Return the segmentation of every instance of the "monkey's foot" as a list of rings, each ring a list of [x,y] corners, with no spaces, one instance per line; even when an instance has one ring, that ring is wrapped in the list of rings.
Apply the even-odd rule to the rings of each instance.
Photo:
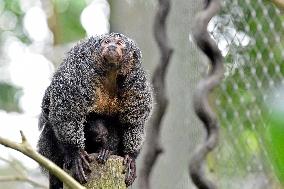
[[[73,158],[66,162],[70,162],[65,165],[67,169],[69,169],[71,173],[71,176],[75,178],[76,180],[82,184],[87,182],[87,178],[86,173],[90,173],[91,171],[89,163],[93,160],[92,159],[84,150],[79,150]]]
[[[124,174],[125,172],[125,183],[127,186],[127,187],[133,184],[133,183],[137,176],[136,175],[136,164],[135,159],[131,157],[128,155],[127,154],[124,158],[123,164],[125,167]]]
[[[98,154],[97,159],[98,163],[105,164],[108,159],[111,153],[108,149],[101,149]]]

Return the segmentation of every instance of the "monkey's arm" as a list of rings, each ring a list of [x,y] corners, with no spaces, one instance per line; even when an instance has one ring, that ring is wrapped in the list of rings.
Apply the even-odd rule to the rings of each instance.
[[[144,126],[142,125],[138,126],[138,125],[135,127],[130,127],[126,128],[123,134],[123,138],[124,156],[124,161],[126,177],[125,180],[126,185],[129,186],[133,183],[136,177],[136,159],[142,147],[144,139],[145,139],[145,133]]]
[[[123,84],[124,88],[123,89],[121,102],[123,103],[122,111],[120,114],[120,121],[128,127],[135,127],[140,126],[144,127],[144,125],[151,113],[153,105],[153,99],[152,88],[150,84],[147,80],[145,71],[142,69],[138,69],[132,74],[127,78],[125,79],[125,83]]]
[[[51,98],[49,113],[49,121],[52,127],[52,129],[64,154],[64,163],[67,169],[71,170],[71,175],[77,180],[81,183],[85,183],[87,179],[84,171],[89,171],[88,157],[83,150],[85,148],[84,137],[84,126],[86,111],[85,109],[86,105],[80,94],[80,90],[74,87],[74,85],[69,85],[69,81],[64,78],[59,77],[52,83]]]
[[[123,106],[122,111],[120,115],[120,120],[124,127],[124,135],[123,140],[124,148],[124,152],[128,154],[136,154],[140,149],[142,145],[144,137],[144,127],[145,123],[150,115],[152,109],[153,103],[152,89],[149,82],[147,80],[146,75],[144,70],[140,69],[135,72],[131,74],[129,78],[126,78],[124,86],[126,87],[122,93],[122,98]]]
[[[134,181],[136,177],[136,165],[135,160],[139,153],[142,147],[145,136],[145,130],[144,125],[150,115],[152,108],[153,100],[152,93],[152,89],[149,83],[146,78],[145,72],[142,70],[138,70],[131,78],[127,78],[125,86],[127,86],[124,93],[122,100],[124,104],[123,111],[120,118],[122,123],[124,127],[123,136],[123,145],[125,158],[124,162],[126,166],[126,181],[127,186],[131,185]]]
[[[49,120],[52,125],[55,135],[59,142],[67,146],[71,146],[75,148],[81,148],[83,149],[85,147],[84,142],[84,115],[82,115],[80,109],[80,105],[76,106],[76,102],[74,100],[72,96],[66,96],[62,94],[62,95],[57,91],[52,94],[52,95],[56,95],[55,99],[52,103],[50,107]]]

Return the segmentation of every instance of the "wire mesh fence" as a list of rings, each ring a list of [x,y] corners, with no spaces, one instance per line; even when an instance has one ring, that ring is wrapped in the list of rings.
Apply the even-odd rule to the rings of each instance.
[[[219,188],[241,189],[266,189],[283,188],[284,178],[284,60],[284,29],[284,15],[271,1],[255,0],[229,0],[223,2],[223,8],[219,15],[213,18],[209,24],[208,29],[215,40],[225,59],[225,77],[219,88],[215,90],[211,97],[211,103],[217,112],[221,127],[219,147],[208,158],[208,171],[214,173],[211,175],[216,181]]]

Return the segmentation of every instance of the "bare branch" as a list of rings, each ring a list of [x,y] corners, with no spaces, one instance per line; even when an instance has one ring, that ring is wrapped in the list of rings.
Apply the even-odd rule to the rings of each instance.
[[[193,156],[190,162],[190,166],[189,168],[191,177],[196,186],[200,189],[215,189],[217,188],[215,184],[206,178],[202,169],[202,165],[208,153],[213,150],[216,145],[217,145],[219,133],[219,127],[216,116],[209,105],[208,99],[208,95],[216,85],[218,85],[223,76],[223,58],[215,42],[211,39],[209,34],[207,30],[207,26],[212,17],[218,12],[220,8],[220,4],[218,0],[205,0],[205,6],[204,10],[199,13],[196,18],[195,25],[193,33],[194,38],[196,42],[199,47],[208,57],[212,66],[208,76],[199,82],[194,95],[194,108],[196,113],[200,119],[202,121],[207,132],[207,137],[205,142],[198,147]]]
[[[123,163],[124,158],[116,155],[111,155],[107,161],[104,165],[101,164],[97,161],[92,161],[90,164],[91,171],[88,175],[88,181],[84,186],[88,189],[127,189],[127,187],[125,183],[125,174],[123,173],[125,169],[125,167]],[[96,159],[98,154],[90,154],[91,159]]]
[[[163,150],[160,143],[160,137],[161,123],[167,108],[168,100],[166,93],[165,81],[165,77],[166,73],[173,50],[169,45],[168,38],[166,31],[166,21],[170,8],[170,0],[158,0],[159,4],[154,23],[154,35],[160,51],[160,58],[159,63],[154,72],[152,79],[155,95],[156,93],[156,104],[154,113],[150,121],[149,128],[147,132],[147,138],[145,146],[146,151],[142,159],[143,166],[140,171],[139,187],[142,189],[150,189],[150,182],[149,180],[152,169],[158,157],[162,152]]]
[[[284,0],[271,0],[276,6],[282,10],[284,10]]]
[[[15,181],[26,182],[30,184],[35,187],[43,188],[48,189],[48,187],[44,185],[38,183],[33,180],[23,176],[1,176],[0,178],[0,182],[13,182]]]
[[[0,144],[18,151],[24,154],[37,162],[48,170],[54,175],[56,176],[63,182],[71,189],[84,189],[86,188],[81,185],[74,179],[55,164],[46,158],[35,151],[28,142],[25,136],[21,130],[22,143],[17,143],[4,138],[0,137]]]
[[[23,131],[20,130],[21,140],[22,138],[22,143],[26,143],[27,141],[27,140],[24,134],[23,135]]]
[[[24,171],[17,166],[16,166],[15,162],[11,161],[0,156],[0,160],[10,165],[16,172],[22,176],[25,176],[26,175]]]
[[[41,184],[31,179],[27,176],[26,172],[25,172],[17,166],[15,161],[11,161],[2,157],[0,157],[0,160],[6,163],[14,169],[19,175],[15,176],[1,176],[0,178],[0,182],[15,181],[22,181],[27,182],[36,187],[45,188],[47,188],[47,186]]]

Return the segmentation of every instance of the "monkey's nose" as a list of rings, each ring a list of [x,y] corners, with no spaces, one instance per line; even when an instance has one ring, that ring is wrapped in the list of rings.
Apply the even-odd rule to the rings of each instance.
[[[108,48],[108,50],[113,51],[115,51],[117,47],[114,45],[110,45]]]

